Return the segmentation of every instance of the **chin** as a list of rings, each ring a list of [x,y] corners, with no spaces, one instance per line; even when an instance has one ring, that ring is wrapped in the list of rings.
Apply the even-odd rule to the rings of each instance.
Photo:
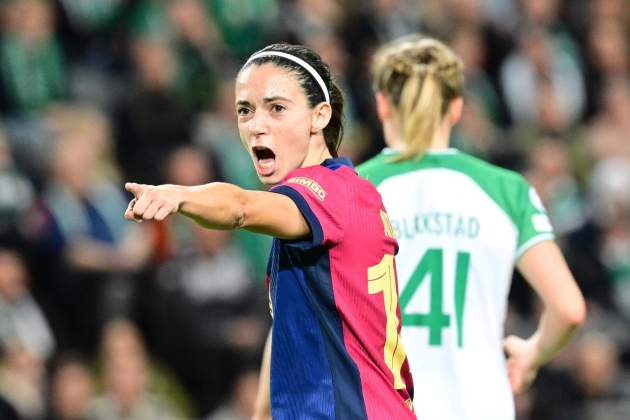
[[[276,174],[273,174],[269,176],[264,176],[258,175],[258,177],[262,184],[269,187],[272,187],[278,184],[282,181],[283,177]]]

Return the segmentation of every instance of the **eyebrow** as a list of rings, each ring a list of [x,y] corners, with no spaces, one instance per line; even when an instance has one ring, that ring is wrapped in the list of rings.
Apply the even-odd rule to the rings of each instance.
[[[267,97],[263,98],[263,102],[268,103],[278,100],[286,101],[291,103],[295,102],[288,98],[281,96],[273,96],[271,97]],[[237,106],[250,106],[251,104],[252,103],[246,100],[238,100],[236,103]]]
[[[277,100],[281,100],[289,102],[294,102],[290,99],[285,97],[279,96],[271,96],[273,97],[269,97],[263,98],[263,102],[267,103],[272,102]]]

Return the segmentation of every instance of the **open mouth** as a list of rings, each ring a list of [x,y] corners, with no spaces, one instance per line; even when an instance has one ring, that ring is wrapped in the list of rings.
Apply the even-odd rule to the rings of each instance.
[[[255,146],[251,148],[255,158],[256,168],[259,174],[264,175],[268,175],[272,173],[275,168],[276,156],[274,152],[269,148],[262,146]]]

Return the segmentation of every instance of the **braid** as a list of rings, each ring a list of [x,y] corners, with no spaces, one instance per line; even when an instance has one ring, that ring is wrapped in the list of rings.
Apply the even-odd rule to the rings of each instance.
[[[375,90],[382,92],[390,98],[399,115],[403,128],[404,141],[408,146],[399,159],[405,159],[423,154],[447,111],[449,103],[463,94],[463,63],[444,43],[434,39],[415,36],[403,38],[382,48],[375,56],[373,65]]]

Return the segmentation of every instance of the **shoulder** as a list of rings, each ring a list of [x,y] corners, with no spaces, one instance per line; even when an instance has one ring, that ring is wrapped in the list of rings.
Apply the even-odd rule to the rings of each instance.
[[[494,183],[499,180],[503,183],[512,184],[522,182],[522,177],[517,173],[497,166],[452,148],[448,153],[443,153],[426,155],[418,160],[411,159],[402,161],[392,161],[396,154],[386,149],[379,154],[360,165],[357,170],[360,176],[365,178],[378,187],[386,179],[407,174],[418,171],[429,170],[445,170],[454,171],[468,177],[481,186]]]
[[[377,186],[386,179],[390,177],[402,174],[410,170],[415,165],[411,165],[407,162],[393,162],[392,159],[395,155],[387,150],[386,148],[378,154],[357,167],[357,172],[359,176],[367,180],[375,186]]]
[[[484,184],[500,182],[509,186],[521,184],[526,182],[523,176],[515,171],[500,167],[478,158],[464,153],[458,153],[458,155],[446,165],[457,171],[462,173],[472,178],[478,183]]]
[[[386,158],[387,154],[385,151],[381,151],[380,153],[369,159],[364,162],[357,167],[357,172],[360,176],[365,177],[370,174],[382,170],[386,166],[387,162]]]
[[[365,178],[380,189],[385,186],[384,182],[395,178],[399,179],[403,176],[412,176],[416,173],[421,173],[425,176],[439,178],[449,174],[458,176],[471,182],[487,195],[494,203],[500,207],[514,219],[523,203],[523,199],[528,197],[530,188],[528,183],[522,175],[514,171],[500,167],[452,148],[449,152],[428,154],[417,160],[412,159],[398,162],[392,161],[394,154],[383,152],[359,166],[359,174]],[[451,188],[465,188],[464,184],[454,183]],[[398,181],[397,188],[401,185]]]
[[[322,165],[317,165],[294,170],[279,184],[272,189],[273,192],[289,192],[294,191],[310,202],[319,202],[321,205],[339,207],[337,206],[346,206],[348,202],[353,200],[355,196],[355,191],[363,188],[362,183],[369,184],[358,176],[352,167],[339,167],[332,169]]]
[[[503,168],[466,154],[461,153],[457,165],[456,170],[471,178],[475,184],[479,186],[510,218],[517,226],[522,217],[532,205],[539,211],[544,212],[544,208],[536,192],[523,175],[515,171]]]

